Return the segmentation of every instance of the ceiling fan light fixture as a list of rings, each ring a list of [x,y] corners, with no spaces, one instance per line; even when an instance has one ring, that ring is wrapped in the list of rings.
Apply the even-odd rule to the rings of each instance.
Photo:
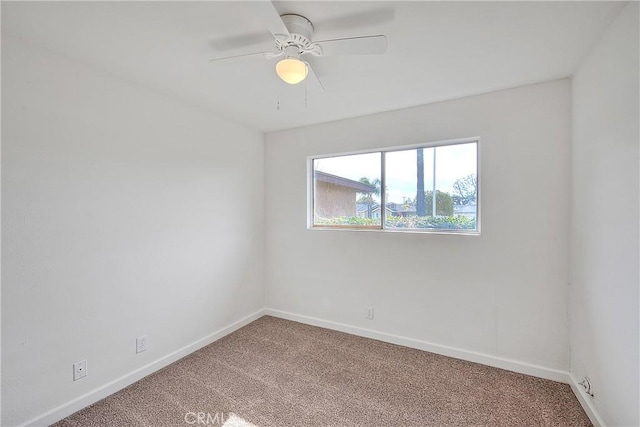
[[[289,57],[279,61],[276,66],[276,73],[283,81],[289,84],[297,84],[303,81],[308,76],[308,68],[306,63],[296,58]]]

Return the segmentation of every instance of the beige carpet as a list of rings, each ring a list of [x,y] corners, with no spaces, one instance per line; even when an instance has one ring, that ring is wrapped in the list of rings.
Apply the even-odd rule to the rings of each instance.
[[[590,422],[567,385],[316,327],[266,316],[247,326],[109,397],[59,422],[56,426],[203,426],[387,426],[591,426]]]

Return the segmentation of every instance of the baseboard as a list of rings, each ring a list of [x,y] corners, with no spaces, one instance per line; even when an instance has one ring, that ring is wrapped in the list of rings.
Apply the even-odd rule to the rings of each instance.
[[[278,310],[266,308],[263,314],[294,321],[348,333],[359,336],[426,351],[442,355],[486,365],[511,371],[555,381],[570,384],[570,376],[568,372],[494,356],[410,338],[340,323]]]
[[[585,390],[582,386],[578,384],[579,381],[570,373],[569,375],[570,379],[569,383],[573,391],[582,407],[594,426],[595,427],[606,427],[606,425],[602,419],[599,415],[595,407],[592,402],[592,398],[586,394]]]
[[[91,404],[96,402],[128,386],[152,373],[229,334],[263,316],[267,315],[334,330],[443,355],[537,377],[569,384],[577,398],[595,427],[606,427],[589,398],[570,373],[527,363],[410,338],[303,315],[267,308],[255,312],[207,336],[92,391],[26,422],[22,426],[39,426],[52,424]]]
[[[265,311],[261,309],[252,314],[241,319],[205,337],[142,367],[111,382],[89,392],[44,414],[30,420],[23,424],[23,426],[40,426],[52,424],[70,415],[79,410],[104,398],[126,387],[156,371],[176,361],[201,348],[212,343],[263,316]]]

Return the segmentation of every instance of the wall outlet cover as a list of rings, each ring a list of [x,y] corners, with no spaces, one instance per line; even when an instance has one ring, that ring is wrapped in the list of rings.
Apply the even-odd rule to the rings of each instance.
[[[148,342],[147,335],[142,335],[144,336],[137,337],[136,340],[136,353],[140,353],[146,351]]]
[[[76,381],[82,378],[84,378],[87,374],[87,362],[86,360],[82,360],[73,364],[73,380]]]
[[[366,319],[371,320],[375,319],[374,318],[374,307],[370,306],[368,307],[366,307],[365,314]]]

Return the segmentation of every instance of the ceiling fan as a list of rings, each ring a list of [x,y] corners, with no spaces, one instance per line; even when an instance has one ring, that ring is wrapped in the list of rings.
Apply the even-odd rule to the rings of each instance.
[[[210,59],[210,61],[221,61],[246,57],[261,56],[267,59],[281,58],[276,65],[276,74],[285,82],[291,84],[298,84],[307,78],[308,74],[313,75],[323,89],[322,84],[308,61],[301,59],[303,55],[311,55],[317,57],[343,55],[381,54],[387,50],[387,39],[385,35],[377,35],[343,38],[320,41],[313,41],[314,27],[310,20],[303,16],[295,14],[279,14],[272,2],[262,0],[249,3],[259,18],[263,20],[274,39],[275,51],[257,52]]]

